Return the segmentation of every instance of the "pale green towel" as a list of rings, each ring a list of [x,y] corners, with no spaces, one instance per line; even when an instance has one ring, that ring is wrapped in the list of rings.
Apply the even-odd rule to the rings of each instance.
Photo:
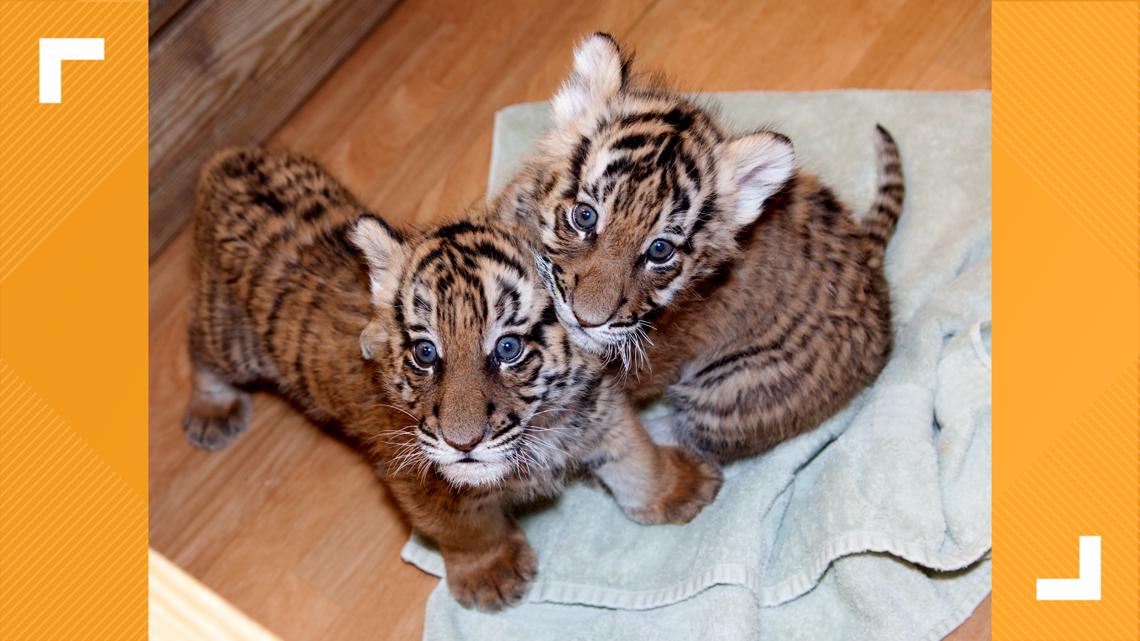
[[[718,500],[689,525],[644,527],[627,520],[608,496],[579,484],[550,507],[521,518],[540,559],[540,574],[524,604],[494,616],[464,609],[451,600],[442,581],[428,601],[425,624],[426,639],[574,639],[607,640],[770,639],[841,640],[938,639],[964,620],[989,590],[990,580],[990,93],[835,91],[814,93],[732,93],[707,96],[741,131],[766,125],[792,137],[801,165],[821,176],[859,213],[869,205],[874,184],[873,125],[882,122],[900,143],[907,183],[907,199],[901,222],[888,250],[887,275],[892,287],[897,345],[878,383],[818,429],[783,444],[763,456],[729,466]],[[544,104],[507,107],[497,115],[490,184],[495,189],[508,177],[548,119]],[[444,564],[433,549],[415,537],[404,549],[405,559],[436,575]]]

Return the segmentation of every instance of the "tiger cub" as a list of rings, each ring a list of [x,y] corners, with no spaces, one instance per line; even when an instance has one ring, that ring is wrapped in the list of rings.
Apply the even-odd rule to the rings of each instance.
[[[617,359],[637,373],[625,380],[630,394],[639,402],[664,393],[676,410],[663,437],[725,461],[757,454],[820,423],[876,378],[892,349],[892,330],[889,294],[883,271],[884,251],[902,208],[904,191],[898,148],[885,128],[877,128],[878,191],[870,212],[860,223],[817,177],[797,169],[792,143],[783,135],[766,130],[732,137],[711,113],[665,87],[660,80],[632,77],[629,59],[609,35],[595,33],[576,48],[572,73],[553,98],[554,123],[515,180],[491,203],[506,218],[523,217],[541,241],[545,276],[559,318],[581,348]]]
[[[557,318],[535,268],[532,249],[499,222],[473,219],[406,236],[360,208],[351,195],[314,162],[288,153],[239,150],[224,153],[207,164],[200,181],[194,228],[196,290],[189,333],[194,384],[184,425],[190,443],[210,450],[224,447],[248,425],[251,405],[245,385],[269,383],[316,420],[337,426],[367,455],[413,526],[439,543],[451,592],[462,604],[492,611],[519,600],[536,573],[536,557],[509,512],[517,502],[556,495],[579,472],[600,481],[630,518],[645,524],[687,522],[716,496],[720,472],[682,449],[656,446],[641,426],[621,388],[594,355],[575,348]]]

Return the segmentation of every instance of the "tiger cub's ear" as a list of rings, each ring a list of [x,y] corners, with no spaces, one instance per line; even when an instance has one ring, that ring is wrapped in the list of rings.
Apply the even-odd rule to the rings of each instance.
[[[552,101],[555,124],[558,128],[567,127],[616,94],[624,84],[627,64],[615,39],[607,33],[596,33],[581,41],[575,48],[572,74],[563,82]]]
[[[399,233],[373,214],[364,214],[359,218],[350,234],[350,241],[363,252],[369,271],[373,306],[388,307],[395,301],[395,289],[401,268],[408,256],[408,247]]]
[[[384,348],[388,339],[388,333],[385,322],[381,319],[376,318],[369,322],[362,331],[359,339],[362,357],[367,360],[381,359],[381,352]]]
[[[742,228],[759,218],[764,201],[783,187],[795,171],[795,153],[791,142],[787,137],[777,133],[765,131],[746,135],[721,144],[718,152],[721,169],[718,173],[720,193],[735,195],[734,223]]]

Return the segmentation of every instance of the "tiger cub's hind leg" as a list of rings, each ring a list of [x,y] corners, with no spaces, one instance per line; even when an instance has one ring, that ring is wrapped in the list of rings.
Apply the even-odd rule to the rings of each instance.
[[[808,350],[793,353],[780,348],[766,349],[746,345],[711,351],[685,366],[678,380],[667,389],[667,396],[676,409],[674,432],[681,445],[723,463],[759,454],[815,426],[845,403],[857,387],[849,382],[838,383],[832,374],[842,374],[846,363],[842,352],[830,354],[840,365],[834,373],[818,366],[822,358]]]
[[[222,449],[245,430],[249,423],[251,414],[251,400],[249,394],[236,388],[212,369],[203,365],[195,364],[192,376],[192,389],[191,396],[183,422],[186,438],[193,446],[212,451]]]

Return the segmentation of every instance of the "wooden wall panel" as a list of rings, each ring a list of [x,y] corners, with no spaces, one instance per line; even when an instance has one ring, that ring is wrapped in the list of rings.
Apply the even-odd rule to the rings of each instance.
[[[185,6],[191,1],[189,0],[149,0],[148,7],[149,37],[153,38],[157,32],[173,18]]]
[[[396,0],[194,0],[158,31],[150,46],[150,257],[153,257],[173,238],[191,214],[197,170],[211,153],[226,146],[255,144],[266,140],[386,13]],[[152,0],[152,5],[175,5],[181,0]]]

